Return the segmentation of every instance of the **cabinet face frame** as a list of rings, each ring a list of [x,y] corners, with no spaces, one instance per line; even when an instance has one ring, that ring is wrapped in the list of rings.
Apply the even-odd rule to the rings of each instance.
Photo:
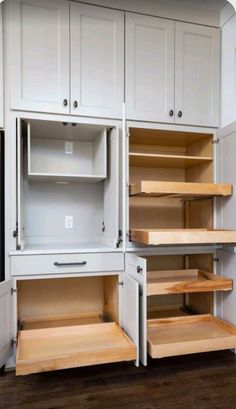
[[[14,319],[16,306],[14,293],[12,291],[14,284],[14,280],[10,279],[0,283],[0,303],[1,307],[0,314],[1,318],[0,337],[1,341],[0,346],[0,368],[5,365],[8,360],[12,356],[13,350],[13,346],[12,341],[15,337]]]
[[[64,113],[69,115],[69,4],[63,0],[59,0],[56,2],[52,0],[30,0],[24,4],[23,0],[10,0],[7,5],[9,12],[9,18],[8,22],[9,26],[10,55],[10,105],[12,109],[28,110],[38,112]],[[55,78],[57,74],[58,81],[55,85],[57,88],[56,92],[57,96],[51,99],[47,97],[45,101],[36,98],[36,94],[29,97],[24,98],[23,83],[24,77],[23,67],[24,65],[21,40],[22,32],[22,6],[27,6],[32,9],[38,7],[48,13],[48,18],[50,18],[50,11],[57,13],[57,33],[58,51],[57,63]],[[29,50],[29,59],[33,59],[33,55],[34,49]],[[44,82],[46,80],[43,74],[40,81]],[[49,62],[51,57],[47,55]],[[66,104],[64,100],[68,100]],[[25,80],[27,84],[28,79]]]

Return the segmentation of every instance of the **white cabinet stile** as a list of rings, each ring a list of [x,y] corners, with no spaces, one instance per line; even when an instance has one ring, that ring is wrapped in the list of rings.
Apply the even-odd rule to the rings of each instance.
[[[64,0],[30,0],[26,2],[22,0],[10,0],[10,19],[11,53],[10,76],[11,109],[69,114],[69,3]]]
[[[13,280],[5,281],[0,284],[0,323],[1,321],[0,330],[0,369],[12,355],[12,351],[13,353],[11,342],[14,337],[13,318],[13,311],[14,305],[13,300],[13,296],[11,293],[11,289],[13,286]]]
[[[108,9],[70,2],[71,20],[70,26],[71,34],[71,113],[77,115],[81,115],[97,117],[122,118],[122,106],[124,99],[124,83],[123,79],[124,67],[124,13]]]
[[[173,123],[174,117],[174,29],[175,23],[172,21],[127,13],[126,16],[126,91],[127,119],[142,120]]]
[[[220,97],[219,93],[220,89],[220,30],[191,24],[176,22],[175,43],[175,122],[179,124],[188,124],[202,126],[210,126],[215,127],[219,126],[219,115],[220,109],[219,105]]]

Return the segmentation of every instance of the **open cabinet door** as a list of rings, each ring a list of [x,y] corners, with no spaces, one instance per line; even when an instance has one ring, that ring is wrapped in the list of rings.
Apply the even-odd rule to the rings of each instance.
[[[113,247],[117,246],[119,234],[119,226],[118,228],[119,220],[119,131],[117,128],[113,128],[108,135],[107,142],[107,177],[104,183],[104,225],[103,240],[103,244]]]
[[[17,151],[17,184],[16,188],[17,192],[17,205],[16,203],[17,211],[17,249],[19,250],[23,250],[24,244],[24,239],[23,216],[23,205],[22,207],[23,201],[23,147],[22,126],[22,122],[20,118],[18,118],[17,121],[17,139],[16,143]],[[27,125],[27,132],[30,128],[28,123]]]
[[[219,139],[219,144],[216,148],[219,153],[215,156],[217,157],[216,164],[218,172],[218,178],[220,183],[228,183],[233,185],[233,195],[227,198],[217,199],[221,201],[220,209],[218,213],[217,227],[221,227],[219,228],[228,230],[226,229],[236,230],[236,163],[235,157],[236,147],[236,122],[235,122],[221,129],[217,132],[217,136]]]
[[[136,366],[139,366],[139,284],[134,279],[129,277],[125,272],[123,276],[122,295],[122,309],[121,313],[122,321],[121,323],[122,327],[126,333],[131,339],[134,343],[137,349],[136,362]]]
[[[12,355],[13,350],[11,342],[14,337],[13,330],[14,330],[13,325],[13,297],[11,293],[11,289],[13,285],[13,280],[8,280],[10,281],[5,281],[0,283],[0,368],[4,365]]]
[[[125,269],[127,274],[139,283],[139,325],[140,329],[139,334],[139,358],[143,365],[147,366],[147,298],[146,294],[147,272],[146,274],[147,268],[147,263],[146,259],[137,256],[132,254],[125,254]]]

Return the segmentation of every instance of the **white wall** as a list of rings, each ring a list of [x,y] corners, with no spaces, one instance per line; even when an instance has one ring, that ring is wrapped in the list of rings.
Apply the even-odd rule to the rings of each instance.
[[[224,126],[236,120],[236,13],[222,28],[222,42],[221,81],[221,126]]]

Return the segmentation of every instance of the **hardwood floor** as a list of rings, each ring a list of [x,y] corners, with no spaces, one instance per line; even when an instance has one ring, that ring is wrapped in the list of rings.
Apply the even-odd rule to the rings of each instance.
[[[19,409],[136,409],[236,409],[236,357],[231,351],[224,351],[215,353],[202,354],[157,360],[150,360],[148,367],[141,366],[137,368],[131,363],[125,363],[81,368],[70,370],[39,374],[16,378],[14,372],[6,372],[0,376],[0,408]]]

